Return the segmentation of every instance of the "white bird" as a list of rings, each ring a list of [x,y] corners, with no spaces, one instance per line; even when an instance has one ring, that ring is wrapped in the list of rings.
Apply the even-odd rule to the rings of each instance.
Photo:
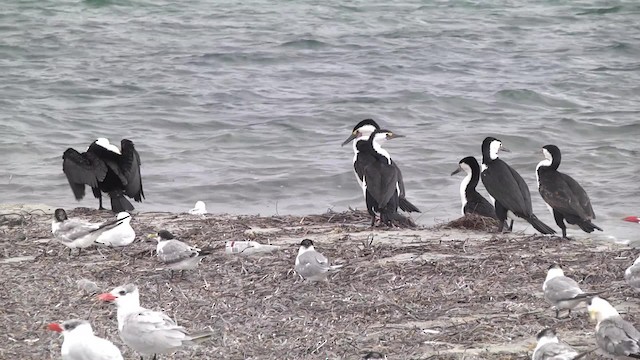
[[[638,257],[631,266],[628,267],[625,271],[624,277],[628,284],[633,288],[640,291],[640,257]]]
[[[208,214],[207,213],[206,206],[204,202],[202,201],[197,201],[194,208],[189,210],[189,214],[200,215]]]
[[[52,230],[53,236],[66,246],[70,248],[70,252],[74,248],[82,249],[93,245],[99,236],[105,232],[118,226],[126,220],[122,219],[111,220],[100,224],[96,223],[90,223],[85,221],[74,219],[69,219],[64,209],[59,208],[54,211],[54,217],[52,223]]]
[[[610,303],[603,299],[596,296],[591,299],[588,304],[588,310],[591,320],[596,320],[597,324],[595,330],[596,343],[601,351],[610,358],[617,359],[635,358],[640,360],[640,332],[630,323],[622,319],[619,313]]]
[[[548,328],[539,332],[537,336],[537,345],[534,351],[531,360],[573,360],[578,359],[580,355],[577,351],[567,344],[560,342],[554,330]]]
[[[114,344],[107,340],[94,335],[92,327],[88,321],[75,319],[65,321],[61,324],[55,323],[48,324],[48,329],[63,334],[64,340],[61,349],[62,360],[124,360],[120,351]]]
[[[200,249],[196,247],[190,246],[185,243],[174,238],[173,234],[166,230],[163,230],[157,233],[156,239],[158,243],[156,249],[158,259],[169,269],[171,270],[171,277],[172,279],[174,270],[181,270],[181,278],[184,274],[184,270],[191,270],[196,268],[202,258],[212,253],[211,249]]]
[[[308,239],[304,239],[301,243],[295,262],[295,270],[301,278],[312,282],[319,281],[328,281],[328,273],[339,270],[344,265],[329,265],[329,261],[325,256],[314,249],[312,240]]]
[[[140,307],[139,293],[138,288],[133,284],[127,284],[113,289],[111,292],[101,294],[97,297],[102,301],[115,303],[117,307],[117,317],[119,333],[121,338],[125,344],[143,356],[154,355],[153,359],[157,359],[157,354],[167,354],[175,352],[182,346],[195,344],[203,341],[213,336],[213,332],[206,332],[190,335],[184,327],[177,325],[175,321],[164,313]]]
[[[130,214],[126,212],[121,212],[117,214],[116,219],[122,221],[119,225],[101,234],[96,241],[107,246],[116,247],[126,246],[132,243],[135,238],[135,232],[130,224],[131,218]]]
[[[572,279],[565,276],[563,271],[559,265],[553,264],[549,269],[545,280],[543,284],[543,288],[545,299],[551,303],[555,309],[556,313],[556,318],[558,318],[560,310],[567,309],[569,310],[569,317],[571,313],[571,310],[578,306],[580,303],[585,302],[591,297],[599,293],[585,293],[580,287],[577,282]]]

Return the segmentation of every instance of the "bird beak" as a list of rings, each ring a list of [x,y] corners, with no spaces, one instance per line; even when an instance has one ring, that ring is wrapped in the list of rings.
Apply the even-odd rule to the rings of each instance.
[[[404,137],[406,136],[394,133],[389,133],[387,137],[387,139],[392,139],[397,138]]]
[[[638,217],[634,216],[630,216],[626,217],[622,220],[629,222],[640,222],[640,219]]]
[[[52,324],[48,324],[47,328],[52,331],[58,332],[59,333],[63,332],[63,330],[61,326],[59,324],[55,323],[50,323]]]
[[[354,139],[358,137],[359,133],[356,131],[354,131],[342,144],[341,146],[343,146],[349,143]]]
[[[99,295],[98,294],[98,299],[105,302],[111,302],[117,299],[117,297],[116,297],[110,293],[104,293]]]
[[[510,152],[512,151],[507,148],[501,145],[500,150],[504,152]]]
[[[596,321],[597,317],[596,319],[596,314],[597,312],[595,310],[591,309],[588,310],[589,314],[590,320],[595,321]]]
[[[528,352],[529,351],[533,351],[536,348],[537,344],[538,343],[531,343],[533,344],[529,344],[527,347]]]
[[[460,166],[456,169],[456,170],[451,173],[451,177],[452,176],[456,174],[463,170]]]
[[[153,241],[157,238],[157,234],[153,233],[152,234],[148,234],[145,241],[148,242]]]

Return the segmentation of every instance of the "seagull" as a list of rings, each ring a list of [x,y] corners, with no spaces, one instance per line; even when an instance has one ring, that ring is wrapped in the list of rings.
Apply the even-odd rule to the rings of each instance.
[[[96,242],[107,246],[118,247],[126,246],[132,243],[135,238],[135,232],[130,224],[131,217],[129,213],[125,212],[121,212],[117,214],[116,219],[122,221],[119,225],[112,229],[106,231],[99,236]]]
[[[353,146],[354,155],[353,159],[354,171],[357,181],[361,188],[363,184],[364,170],[366,166],[376,161],[376,158],[370,154],[362,153],[359,149],[359,143],[367,141],[373,132],[380,129],[379,125],[372,119],[365,119],[356,124],[352,131],[351,135],[342,143],[342,147],[355,139]],[[420,212],[420,210],[406,199],[405,189],[401,171],[394,161],[392,164],[396,171],[398,180],[397,185],[399,200],[399,205],[400,209],[406,212]],[[379,139],[380,143],[382,141],[386,139]]]
[[[571,310],[578,306],[580,303],[585,302],[591,297],[599,293],[587,293],[583,292],[577,282],[572,279],[565,276],[563,271],[559,265],[553,264],[549,269],[545,280],[543,284],[543,288],[545,299],[551,303],[555,309],[556,313],[556,318],[559,318],[559,313],[561,309],[569,309],[569,317],[571,314]]]
[[[202,201],[197,201],[194,208],[189,210],[189,214],[200,215],[208,214],[207,213],[206,206],[204,202]]]
[[[640,257],[638,257],[631,266],[628,267],[625,271],[624,277],[627,283],[634,289],[640,291]]]
[[[591,320],[596,320],[595,336],[597,345],[602,352],[611,358],[617,358],[621,359],[628,358],[633,358],[640,359],[640,332],[630,323],[622,319],[617,310],[607,301],[595,295],[588,303],[588,310]]]
[[[61,324],[55,323],[48,324],[48,329],[60,333],[64,336],[64,340],[61,349],[62,360],[124,360],[120,351],[112,342],[94,335],[92,327],[88,321],[74,319],[65,321]]]
[[[68,148],[63,155],[63,170],[77,201],[85,196],[85,185],[91,186],[94,196],[99,199],[99,209],[104,210],[102,203],[102,192],[108,193],[111,199],[112,212],[132,211],[134,207],[123,195],[133,198],[136,202],[141,202],[144,197],[140,172],[140,157],[132,141],[124,138],[121,142],[121,150],[104,138],[99,138],[88,147],[87,152],[81,153],[72,148]]]
[[[320,281],[328,281],[328,273],[339,270],[344,265],[329,265],[329,260],[322,254],[315,250],[312,239],[303,239],[295,261],[295,270],[300,277],[311,282]]]
[[[111,292],[101,294],[97,297],[102,301],[115,303],[117,307],[117,317],[119,333],[121,338],[125,344],[143,356],[154,355],[153,360],[157,359],[157,354],[164,354],[173,353],[183,346],[201,342],[213,336],[213,332],[206,332],[190,335],[184,327],[177,325],[175,321],[164,313],[144,308],[140,306],[138,287],[133,284],[128,284],[114,288]]]
[[[575,360],[582,357],[577,351],[567,344],[560,342],[554,330],[549,328],[540,331],[537,335],[537,345],[534,351],[531,360]]]
[[[52,223],[52,230],[53,236],[70,249],[70,253],[73,248],[79,248],[79,255],[82,248],[86,248],[94,244],[97,239],[108,230],[113,229],[129,219],[128,217],[121,219],[111,220],[101,224],[95,223],[91,223],[75,219],[69,219],[64,209],[59,208],[54,211],[54,217]]]
[[[171,270],[171,277],[172,279],[174,270],[181,270],[181,279],[184,274],[184,270],[191,270],[196,268],[202,258],[213,253],[211,248],[201,249],[190,246],[185,243],[174,238],[173,234],[166,230],[162,230],[156,234],[157,247],[156,248],[158,259]]]

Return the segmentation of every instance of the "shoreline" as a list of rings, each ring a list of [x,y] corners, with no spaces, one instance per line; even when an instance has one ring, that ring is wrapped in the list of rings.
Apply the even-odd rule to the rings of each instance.
[[[624,269],[635,261],[636,251],[621,245],[585,237],[570,241],[534,235],[488,233],[435,226],[412,229],[370,229],[368,214],[358,211],[301,216],[215,215],[197,216],[184,213],[134,213],[132,223],[137,240],[123,251],[86,249],[81,256],[68,256],[66,248],[52,240],[47,205],[4,206],[0,206],[0,265],[6,276],[7,313],[3,321],[22,325],[8,334],[6,354],[31,358],[58,357],[61,341],[35,324],[67,319],[69,314],[90,320],[97,334],[113,341],[128,359],[134,355],[120,341],[113,318],[114,309],[97,303],[74,284],[83,277],[97,283],[101,292],[133,280],[141,289],[142,306],[163,310],[192,332],[207,326],[220,333],[219,338],[200,346],[179,351],[173,359],[186,356],[233,359],[239,358],[358,359],[368,350],[380,351],[392,359],[520,359],[531,354],[537,332],[548,326],[555,328],[560,338],[583,352],[595,348],[594,323],[589,322],[585,305],[575,309],[570,319],[557,319],[542,295],[542,286],[549,264],[560,262],[568,276],[579,282],[584,291],[601,291],[634,324],[638,305],[628,300],[636,296],[623,280]],[[165,228],[190,245],[211,246],[217,251],[181,281],[171,281],[150,253],[156,245],[146,240],[146,235]],[[309,284],[299,281],[292,271],[298,243],[308,237],[333,263],[346,265],[326,284]],[[255,256],[228,255],[223,252],[226,240],[250,240],[282,246],[277,252]],[[67,211],[72,216],[99,222],[113,217],[112,212],[80,208]],[[15,222],[3,221],[1,214],[23,212]]]

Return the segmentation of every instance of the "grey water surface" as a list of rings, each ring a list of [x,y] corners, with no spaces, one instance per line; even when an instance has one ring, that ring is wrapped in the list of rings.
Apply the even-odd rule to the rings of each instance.
[[[0,12],[0,203],[43,203],[64,207],[98,207],[90,192],[82,202],[75,201],[62,170],[62,152],[70,146],[82,151],[97,137],[132,139],[141,155],[146,202],[133,204],[141,211],[186,211],[198,200],[206,201],[209,211],[242,214],[306,214],[365,207],[353,173],[351,146],[340,147],[357,121],[370,117],[406,137],[388,142],[386,147],[403,170],[409,199],[423,210],[417,221],[429,225],[460,216],[459,184],[463,176],[449,176],[463,156],[478,155],[484,136],[497,136],[512,152],[501,157],[521,173],[530,186],[535,211],[542,220],[557,228],[537,191],[535,173],[543,144],[557,144],[563,152],[562,170],[577,179],[590,195],[603,236],[619,241],[639,239],[640,225],[620,221],[626,215],[640,215],[637,155],[640,147],[640,1],[417,1],[298,1],[37,0],[3,1]],[[518,221],[514,229],[533,232],[526,222]]]

